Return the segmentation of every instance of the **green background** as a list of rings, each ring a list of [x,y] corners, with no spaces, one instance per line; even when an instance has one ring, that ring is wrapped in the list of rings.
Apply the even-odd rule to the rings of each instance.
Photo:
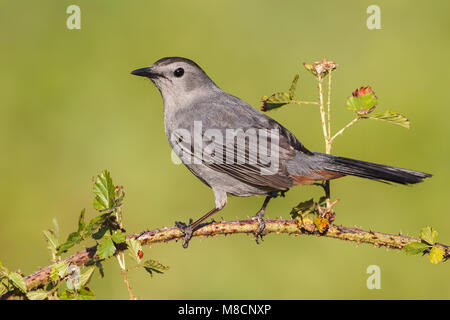
[[[450,211],[448,199],[449,119],[449,2],[371,1],[85,1],[2,1],[0,5],[0,196],[0,260],[11,269],[21,269],[26,275],[49,263],[49,257],[42,232],[57,217],[63,238],[74,229],[81,209],[86,206],[88,219],[93,216],[92,178],[103,169],[111,170],[115,183],[126,187],[124,221],[128,233],[172,225],[174,221],[198,217],[214,206],[212,192],[183,167],[172,164],[163,126],[162,101],[159,93],[147,80],[129,75],[133,69],[148,66],[164,56],[183,56],[197,61],[220,87],[259,108],[261,96],[287,89],[295,73],[300,72],[298,95],[306,99],[316,98],[315,79],[303,69],[302,63],[316,61],[325,56],[339,63],[333,79],[333,127],[335,131],[347,123],[353,115],[344,107],[345,99],[359,86],[372,85],[379,99],[379,111],[390,109],[403,113],[412,121],[411,130],[377,121],[362,121],[337,140],[333,152],[339,155],[431,172],[434,178],[414,187],[392,186],[350,177],[332,182],[332,196],[342,200],[336,207],[338,224],[363,227],[379,231],[417,235],[421,227],[429,225],[439,230],[441,242],[450,243]],[[145,248],[145,257],[156,259],[171,267],[169,271],[152,279],[140,271],[130,272],[130,280],[135,294],[142,299],[313,299],[450,298],[449,264],[432,265],[427,258],[325,238],[268,235],[262,245],[257,245],[249,235],[192,240],[189,250],[183,250],[179,241]],[[323,152],[323,139],[316,107],[291,105],[269,114],[294,133],[310,149]],[[96,272],[91,286],[99,299],[126,299],[128,295],[116,262],[105,262],[106,277],[101,280]],[[322,194],[318,187],[296,187],[283,198],[270,202],[268,217],[287,217],[297,202]],[[228,205],[219,215],[229,220],[251,216],[260,208],[263,197],[230,198]],[[81,7],[81,30],[68,30],[66,9],[72,3]],[[372,3],[381,7],[381,30],[368,30],[366,9]],[[366,269],[370,264],[381,267],[381,290],[368,290]]]

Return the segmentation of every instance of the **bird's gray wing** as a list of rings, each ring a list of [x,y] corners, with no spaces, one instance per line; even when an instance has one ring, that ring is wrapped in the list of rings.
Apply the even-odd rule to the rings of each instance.
[[[193,133],[193,123],[200,120],[203,125],[202,134],[203,138],[202,145],[197,147],[195,153],[193,141],[185,142],[182,137],[177,138],[179,147],[186,154],[201,161],[205,165],[214,170],[225,173],[245,183],[270,190],[286,190],[293,185],[292,179],[289,175],[285,162],[294,158],[297,152],[307,155],[313,155],[292,133],[270,117],[261,113],[240,99],[222,91],[218,95],[212,96],[206,100],[198,101],[189,108],[180,110],[174,114],[173,121],[176,122],[176,127],[184,127]],[[243,148],[238,143],[223,140],[219,141],[204,134],[209,129],[217,130],[222,136],[226,138],[226,131],[232,129],[241,129],[247,133],[252,130],[257,134],[261,129],[269,133],[272,129],[277,133],[278,139],[267,139],[267,150],[274,150],[274,143],[278,148],[278,159],[274,171],[273,163],[267,164],[258,160],[258,143],[245,143],[245,153],[239,152]],[[202,154],[212,150],[216,153],[211,161],[205,161]],[[231,151],[235,152],[235,159],[234,163],[227,163],[226,154]]]
[[[264,188],[270,191],[289,189],[293,184],[292,179],[287,172],[285,161],[293,158],[297,152],[291,136],[279,128],[273,128],[272,132],[260,127],[253,126],[246,128],[239,128],[236,136],[231,135],[227,136],[230,132],[223,128],[210,128],[202,132],[202,140],[201,145],[196,141],[188,141],[174,133],[177,143],[177,150],[182,150],[182,159],[190,159],[193,163],[197,161],[216,171],[225,173],[247,184]]]

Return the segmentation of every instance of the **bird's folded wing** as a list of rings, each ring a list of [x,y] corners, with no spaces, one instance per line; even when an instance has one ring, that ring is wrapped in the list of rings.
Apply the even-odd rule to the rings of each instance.
[[[311,153],[289,132],[280,125],[271,132],[264,128],[241,128],[237,135],[228,137],[225,129],[206,130],[202,135],[202,141],[185,141],[182,136],[177,137],[177,150],[182,151],[182,157],[179,153],[180,158],[189,159],[194,162],[201,163],[216,171],[225,173],[245,183],[267,189],[269,191],[289,189],[293,184],[292,180],[287,171],[284,162],[294,157],[297,151]]]

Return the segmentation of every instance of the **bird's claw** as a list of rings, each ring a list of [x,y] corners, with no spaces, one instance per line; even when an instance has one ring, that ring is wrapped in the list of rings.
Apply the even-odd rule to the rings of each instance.
[[[265,229],[265,221],[263,217],[264,217],[264,212],[261,214],[259,211],[258,213],[255,217],[257,220],[259,225],[254,235],[256,243],[258,244],[260,243],[259,240],[264,241],[263,238],[263,233]]]
[[[175,221],[175,226],[178,228],[185,234],[182,246],[184,247],[182,248],[187,248],[192,237],[194,231],[192,227],[193,220],[191,219],[190,218],[188,226],[186,223],[177,221],[176,223]]]

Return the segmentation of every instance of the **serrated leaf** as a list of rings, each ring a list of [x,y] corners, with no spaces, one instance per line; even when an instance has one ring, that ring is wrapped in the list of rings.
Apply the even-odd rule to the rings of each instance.
[[[350,110],[360,115],[366,115],[370,113],[374,110],[377,103],[377,98],[369,85],[368,87],[362,87],[355,90],[349,98],[347,98],[346,107]]]
[[[102,264],[101,261],[96,261],[95,266],[98,268],[99,272],[99,273],[102,279],[104,276],[104,269]]]
[[[140,242],[135,239],[127,239],[126,241],[128,245],[129,249],[129,255],[138,263],[142,262],[141,261],[141,258],[139,254],[139,252],[142,252],[142,247],[140,243]]]
[[[76,297],[77,300],[94,300],[95,298],[94,292],[89,289],[88,287],[84,287],[78,291],[78,293]]]
[[[31,300],[43,300],[48,298],[48,294],[45,290],[39,289],[38,290],[34,290],[29,292],[26,294],[28,299]]]
[[[53,264],[50,273],[50,278],[54,281],[56,281],[64,277],[67,273],[68,268],[69,266],[67,262],[65,261],[60,261],[60,262]]]
[[[89,223],[84,232],[84,235],[87,237],[91,236],[94,232],[96,232],[98,228],[102,226],[106,221],[108,218],[112,213],[104,213],[93,218]],[[101,235],[98,239],[102,237],[104,235]]]
[[[421,229],[420,234],[420,238],[426,242],[431,245],[434,245],[436,241],[438,233],[431,227],[427,226],[427,227]]]
[[[80,279],[80,286],[84,287],[90,280],[96,268],[95,266],[91,266],[86,268],[85,268],[81,274]]]
[[[311,199],[306,201],[300,202],[297,206],[292,209],[290,214],[292,217],[294,219],[300,216],[302,216],[306,214],[312,213],[314,212],[315,204],[314,200],[312,197]]]
[[[83,240],[82,236],[77,232],[73,232],[71,233],[70,233],[66,241],[66,242],[59,246],[57,251],[57,255],[59,255],[65,252],[69,249],[75,245],[79,243]]]
[[[112,237],[111,237],[114,242],[114,243],[118,244],[122,243],[126,241],[126,237],[124,233],[120,230],[115,230],[112,235]]]
[[[429,259],[431,263],[436,264],[442,261],[443,257],[445,252],[443,248],[434,246],[431,250],[429,254]]]
[[[48,244],[48,248],[51,252],[51,253],[56,255],[58,246],[59,246],[59,240],[57,239],[55,234],[53,230],[49,229],[51,230],[44,230],[43,232],[45,237]]]
[[[111,257],[115,253],[116,249],[112,240],[110,239],[105,239],[98,245],[97,249],[97,253],[100,259],[105,259]]]
[[[5,277],[7,276],[9,272],[7,268],[4,266],[3,265],[1,261],[0,262],[0,279],[1,277]]]
[[[8,277],[11,282],[12,282],[13,286],[21,291],[21,292],[26,293],[27,289],[26,283],[23,277],[19,274],[15,272],[12,272],[8,274]]]
[[[264,96],[262,100],[263,104],[261,108],[262,111],[267,111],[275,109],[287,104],[291,103],[292,100],[290,94],[285,92],[278,92],[268,97]]]
[[[169,267],[167,266],[162,265],[161,263],[155,260],[148,260],[143,263],[144,270],[145,269],[152,277],[153,275],[153,273],[157,273],[162,274],[163,272],[164,271],[169,269]]]
[[[52,221],[53,225],[53,231],[56,238],[59,239],[59,225],[57,220],[55,216]]]
[[[319,199],[318,203],[321,204],[325,203],[327,198],[324,196],[323,196]]]
[[[78,233],[80,233],[85,229],[86,225],[85,220],[84,222],[85,210],[84,208],[81,212],[78,222]]]
[[[121,205],[125,196],[125,192],[123,186],[116,186],[115,189],[115,198],[116,206]]]
[[[291,100],[294,100],[295,98],[295,93],[299,77],[299,74],[296,74],[291,84],[289,91],[289,95]]]
[[[67,289],[62,292],[60,296],[59,295],[60,300],[91,300],[95,299],[95,295],[94,294],[88,287],[84,287],[77,291],[67,290]]]
[[[94,189],[93,191],[95,196],[94,201],[94,208],[99,211],[112,208],[114,205],[115,192],[115,188],[110,174],[107,170],[103,170],[101,174],[97,176],[94,185]]]
[[[63,290],[59,296],[59,299],[62,300],[73,300],[74,298],[74,293],[66,289],[64,290]]]
[[[0,281],[0,297],[4,294],[8,292],[8,288],[7,288],[5,283],[2,281]]]
[[[92,234],[92,238],[96,239],[97,240],[98,240],[104,237],[107,231],[108,231],[108,227],[104,225],[104,226],[101,227],[96,233]],[[109,235],[109,232],[108,233]]]
[[[426,244],[421,242],[411,242],[404,247],[403,250],[406,254],[411,255],[421,254],[422,253],[429,248],[429,245]]]
[[[382,114],[378,114],[367,116],[363,116],[360,118],[364,119],[379,120],[389,122],[403,127],[409,129],[410,127],[410,123],[408,119],[404,116],[403,115],[393,111],[389,110],[387,110]]]

